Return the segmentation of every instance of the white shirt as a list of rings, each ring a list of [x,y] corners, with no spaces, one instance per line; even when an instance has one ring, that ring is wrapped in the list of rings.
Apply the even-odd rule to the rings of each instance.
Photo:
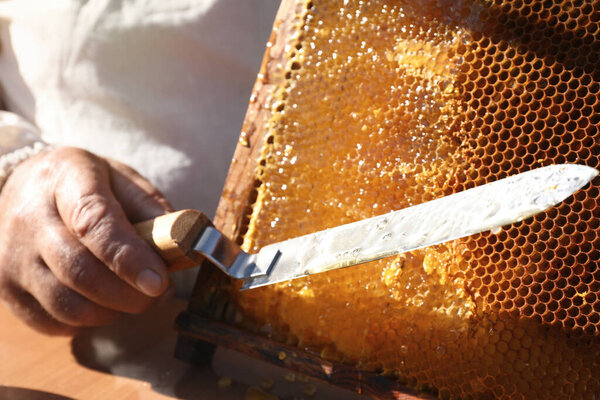
[[[176,208],[198,208],[210,215],[214,212],[240,130],[250,94],[271,29],[278,4],[276,0],[10,0],[0,2],[0,38],[3,46],[0,55],[0,78],[6,107],[29,120],[40,129],[43,140],[52,144],[82,147],[102,156],[111,157],[130,165],[148,178],[167,195]]]

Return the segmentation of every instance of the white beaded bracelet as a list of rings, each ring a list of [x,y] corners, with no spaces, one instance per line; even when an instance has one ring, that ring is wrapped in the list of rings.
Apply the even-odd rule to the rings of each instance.
[[[3,187],[11,172],[22,162],[33,155],[37,154],[51,146],[43,142],[38,141],[1,156],[0,159],[0,188]]]
[[[41,140],[41,134],[38,128],[19,115],[12,112],[1,110],[0,116],[0,190],[15,167],[29,157],[42,151],[50,146]]]

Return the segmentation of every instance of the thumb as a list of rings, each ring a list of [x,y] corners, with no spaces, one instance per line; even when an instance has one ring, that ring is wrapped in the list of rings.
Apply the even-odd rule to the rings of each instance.
[[[107,160],[110,167],[110,173],[111,187],[115,196],[120,203],[126,215],[130,222],[135,223],[150,219],[163,214],[174,211],[174,209],[162,193],[145,178],[132,168],[114,160]]]

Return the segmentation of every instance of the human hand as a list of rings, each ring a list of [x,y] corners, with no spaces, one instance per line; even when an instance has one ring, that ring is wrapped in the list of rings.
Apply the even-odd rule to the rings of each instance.
[[[52,334],[70,334],[80,327],[101,325],[109,322],[123,313],[140,313],[168,288],[169,280],[164,263],[151,247],[138,236],[131,224],[171,211],[170,205],[159,191],[132,169],[115,161],[103,159],[83,150],[72,148],[57,148],[29,158],[15,169],[0,192],[0,299],[19,317],[35,329]]]

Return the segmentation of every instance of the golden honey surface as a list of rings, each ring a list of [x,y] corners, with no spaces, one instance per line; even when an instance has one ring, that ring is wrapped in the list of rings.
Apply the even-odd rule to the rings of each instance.
[[[428,0],[420,1],[306,1],[295,45],[289,47],[285,80],[273,102],[267,143],[257,175],[260,184],[244,242],[245,249],[255,251],[266,244],[410,206],[540,166],[567,162],[599,167],[600,79],[600,2]],[[502,229],[380,261],[244,292],[230,291],[241,313],[243,325],[300,347],[320,351],[322,357],[386,374],[406,384],[438,394],[442,398],[598,398],[600,373],[600,298],[599,180],[550,211]]]

